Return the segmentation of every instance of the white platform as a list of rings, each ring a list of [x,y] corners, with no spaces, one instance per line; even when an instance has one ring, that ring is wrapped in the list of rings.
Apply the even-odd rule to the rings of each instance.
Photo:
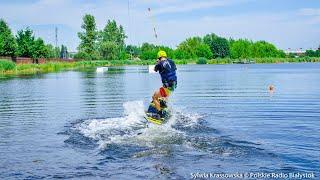
[[[108,71],[108,67],[97,67],[96,72],[98,73],[102,73]]]
[[[157,73],[154,71],[155,65],[149,65],[149,73]]]

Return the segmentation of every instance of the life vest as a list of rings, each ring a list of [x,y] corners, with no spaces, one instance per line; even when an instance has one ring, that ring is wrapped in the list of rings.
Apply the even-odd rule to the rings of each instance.
[[[159,66],[158,69],[161,76],[162,81],[163,83],[167,83],[171,81],[177,81],[176,70],[176,66],[174,62],[170,59],[165,60],[161,61],[158,65]]]

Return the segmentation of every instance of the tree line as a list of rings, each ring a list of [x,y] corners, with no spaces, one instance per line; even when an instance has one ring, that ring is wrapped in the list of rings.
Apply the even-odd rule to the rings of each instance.
[[[320,45],[319,48],[316,50],[307,50],[305,54],[306,56],[311,57],[320,57]]]
[[[129,45],[124,44],[127,37],[122,26],[117,24],[115,20],[108,20],[106,25],[103,30],[97,30],[96,24],[94,16],[88,14],[83,17],[83,22],[82,26],[83,31],[78,33],[81,42],[78,48],[78,54],[74,57],[81,59],[88,59],[92,60],[103,59],[107,60],[137,58],[144,60],[156,59],[157,53],[160,49],[165,50],[170,57],[176,59],[194,59],[202,57],[207,59],[220,58],[231,58],[235,59],[254,58],[277,57],[285,57],[285,53],[281,50],[277,49],[274,45],[265,41],[259,41],[255,42],[245,39],[241,39],[237,40],[220,37],[213,33],[205,35],[204,37],[192,37],[187,39],[179,44],[176,49],[164,46],[161,46],[148,43],[143,43],[141,46]]]
[[[126,45],[125,44],[125,38],[128,38],[125,34],[123,26],[117,24],[115,20],[108,20],[106,25],[103,30],[99,31],[96,26],[95,17],[88,14],[83,17],[83,23],[81,27],[84,31],[77,34],[81,41],[78,47],[78,52],[75,56],[75,58],[80,59],[92,60],[103,59],[108,60],[123,59],[127,59],[128,57],[125,50]]]
[[[26,57],[35,59],[40,58],[66,58],[68,53],[67,47],[63,45],[61,47],[55,47],[50,44],[45,44],[44,40],[40,37],[36,38],[33,31],[28,27],[24,29],[17,31],[17,35],[13,35],[12,31],[6,22],[2,19],[0,19],[0,56],[17,57]]]

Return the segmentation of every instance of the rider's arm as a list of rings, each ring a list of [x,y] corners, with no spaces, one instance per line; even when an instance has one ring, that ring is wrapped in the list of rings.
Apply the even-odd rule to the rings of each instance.
[[[176,64],[175,64],[173,60],[174,71],[175,70],[177,70]]]
[[[173,60],[170,60],[170,63],[174,70],[177,70],[176,65]]]
[[[160,62],[161,64],[160,60],[158,63],[157,61],[157,65],[156,63],[154,70],[155,70],[155,72],[161,71],[162,64],[161,66]]]

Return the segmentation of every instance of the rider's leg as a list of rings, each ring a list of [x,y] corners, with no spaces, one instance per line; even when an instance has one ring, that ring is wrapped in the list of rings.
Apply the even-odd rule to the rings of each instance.
[[[153,101],[153,103],[154,103],[157,110],[160,111],[161,111],[161,106],[160,105],[159,98],[161,98],[161,95],[159,91],[156,91],[152,97]]]

